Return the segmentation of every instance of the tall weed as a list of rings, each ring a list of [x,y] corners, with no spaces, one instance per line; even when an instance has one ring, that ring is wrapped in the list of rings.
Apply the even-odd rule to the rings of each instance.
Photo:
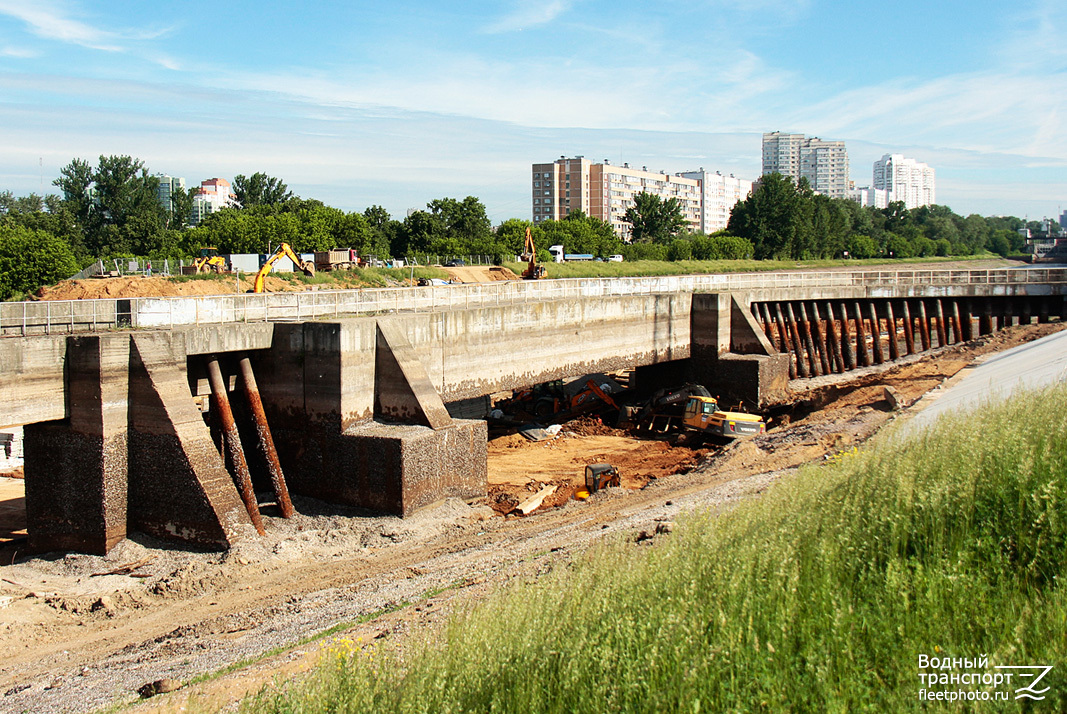
[[[895,712],[925,710],[931,705],[920,700],[919,655],[966,658],[988,655],[989,666],[1055,664],[1041,684],[1051,687],[1040,707],[1014,701],[996,703],[996,711],[1067,710],[1067,600],[1063,589],[1067,543],[1067,388],[1060,386],[966,416],[942,420],[932,429],[908,440],[885,434],[867,447],[810,468],[724,515],[694,513],[651,549],[620,541],[596,547],[571,565],[532,584],[511,586],[452,620],[444,633],[405,646],[402,653],[379,647],[332,654],[309,681],[263,692],[243,704],[246,710],[271,712],[358,711],[444,712],[481,711]],[[940,704],[941,709],[971,711],[975,704]]]

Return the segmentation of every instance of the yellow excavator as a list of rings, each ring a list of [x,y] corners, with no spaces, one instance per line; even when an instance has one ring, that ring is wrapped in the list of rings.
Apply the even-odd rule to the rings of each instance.
[[[291,248],[287,243],[282,243],[275,251],[265,262],[256,275],[254,280],[253,293],[260,293],[264,292],[264,281],[265,277],[271,270],[274,263],[282,257],[287,257],[293,262],[294,266],[300,269],[305,275],[314,276],[315,272],[315,265],[314,261],[303,261]]]
[[[545,267],[536,262],[536,248],[532,237],[531,228],[527,226],[525,234],[525,239],[524,252],[522,256],[523,260],[528,260],[528,268],[522,273],[521,278],[529,280],[537,280],[545,277],[546,271]]]

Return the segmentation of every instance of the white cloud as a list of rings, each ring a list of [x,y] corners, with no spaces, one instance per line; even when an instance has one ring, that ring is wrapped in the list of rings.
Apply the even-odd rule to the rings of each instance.
[[[94,49],[106,51],[121,51],[120,47],[112,43],[114,34],[71,18],[59,4],[45,0],[39,0],[33,4],[17,0],[0,0],[0,13],[16,18],[26,23],[37,36],[75,44]]]
[[[103,29],[74,18],[72,13],[62,2],[55,0],[37,0],[32,3],[16,0],[0,0],[0,15],[6,15],[24,22],[35,35],[43,38],[77,45],[91,49],[109,52],[125,52],[124,42],[143,42],[159,38],[172,32],[173,28],[161,28],[149,30],[115,30]]]
[[[546,24],[554,20],[568,9],[570,5],[569,0],[550,0],[543,2],[536,0],[521,0],[518,6],[509,14],[493,22],[485,27],[482,31],[491,34],[519,31]]]
[[[5,47],[0,50],[0,56],[9,57],[20,59],[29,59],[38,57],[40,53],[31,49],[20,47]]]

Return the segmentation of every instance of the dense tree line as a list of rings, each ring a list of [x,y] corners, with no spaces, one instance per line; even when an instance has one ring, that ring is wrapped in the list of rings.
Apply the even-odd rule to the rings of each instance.
[[[563,245],[567,253],[587,253],[602,258],[621,253],[627,260],[789,259],[892,256],[963,255],[990,251],[1004,255],[1022,251],[1021,227],[1039,228],[1015,218],[960,217],[943,205],[907,210],[899,202],[880,210],[815,194],[803,179],[798,185],[776,173],[761,178],[750,197],[735,207],[727,230],[709,236],[688,232],[678,200],[640,193],[624,217],[631,227],[631,242],[622,242],[608,223],[576,210],[562,219],[539,222],[511,219],[494,228],[481,201],[475,197],[437,199],[397,221],[381,205],[347,213],[316,200],[296,197],[281,180],[261,172],[233,177],[238,205],[209,214],[197,227],[188,227],[195,188],[171,192],[172,209],[163,206],[158,197],[159,182],[139,160],[128,156],[100,156],[96,164],[77,158],[63,168],[54,183],[62,195],[16,197],[9,191],[0,192],[0,300],[71,275],[94,260],[140,256],[155,260],[193,257],[205,246],[227,253],[267,253],[284,241],[300,252],[346,247],[384,259],[428,255],[487,255],[506,261],[523,252],[526,229],[530,228],[542,261],[549,260],[548,246]]]
[[[979,254],[987,250],[1004,256],[1024,250],[1024,240],[1017,230],[1028,225],[1018,218],[985,218],[973,214],[964,218],[952,212],[948,207],[936,205],[907,210],[902,202],[894,202],[884,209],[863,207],[851,200],[830,198],[813,192],[805,178],[796,186],[790,178],[777,173],[762,177],[750,196],[733,208],[727,231],[751,241],[756,259],[800,259],[840,258],[846,254],[855,258],[890,257],[901,258]]]

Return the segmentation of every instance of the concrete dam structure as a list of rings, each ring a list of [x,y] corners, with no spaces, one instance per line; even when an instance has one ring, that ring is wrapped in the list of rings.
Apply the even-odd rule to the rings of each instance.
[[[486,422],[460,417],[466,404],[496,392],[594,372],[636,368],[637,379],[697,380],[724,399],[758,407],[787,398],[790,378],[842,371],[947,344],[1011,324],[1066,318],[1067,269],[989,271],[858,271],[537,282],[429,288],[277,296],[277,305],[257,296],[96,301],[89,321],[86,305],[40,307],[41,303],[5,305],[0,315],[1,426],[25,425],[26,506],[30,551],[106,552],[133,530],[202,547],[225,548],[261,529],[256,493],[272,492],[281,514],[291,513],[290,493],[402,516],[448,496],[472,498],[486,493]]]

